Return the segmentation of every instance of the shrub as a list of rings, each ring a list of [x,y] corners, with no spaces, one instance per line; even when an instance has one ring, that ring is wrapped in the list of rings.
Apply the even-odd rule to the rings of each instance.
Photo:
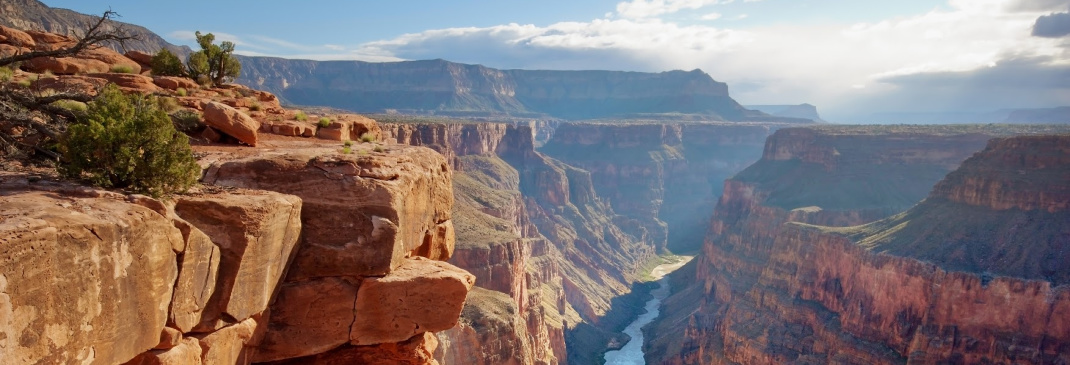
[[[176,95],[182,97],[184,97],[188,95],[188,93],[186,89],[184,88],[179,88],[177,89],[176,90]]]
[[[22,88],[28,88],[31,86],[32,82],[32,81],[28,79],[24,79],[17,82],[17,86],[21,87]]]
[[[186,136],[176,131],[166,113],[159,109],[152,96],[124,95],[115,85],[107,85],[95,101],[89,103],[87,115],[81,123],[73,124],[61,138],[59,148],[63,157],[58,171],[70,178],[83,179],[95,185],[107,188],[125,188],[137,193],[143,193],[158,197],[186,190],[197,181],[200,169],[193,156]]]
[[[51,105],[63,108],[71,111],[77,113],[75,114],[87,112],[87,106],[85,103],[73,100],[59,100],[52,103]]]
[[[171,114],[170,117],[176,130],[186,133],[192,132],[198,129],[202,126],[202,118],[201,114],[193,110],[187,109],[183,109]]]
[[[258,102],[254,102],[254,103],[250,105],[250,111],[259,111],[263,109],[261,104]]]
[[[351,154],[352,152],[351,146],[345,146],[343,149],[343,153],[346,154]]]
[[[325,128],[331,125],[331,119],[327,117],[321,117],[319,120],[318,124],[321,128]]]
[[[353,145],[353,141],[349,140],[345,140],[343,144],[346,147],[351,147]]]
[[[55,78],[55,77],[54,73],[50,70],[45,70],[39,77],[39,78],[43,78],[50,79]]]
[[[180,108],[175,98],[167,97],[158,97],[157,100],[159,108],[165,112],[170,113]]]
[[[308,117],[306,113],[302,111],[298,111],[295,115],[294,118],[295,120],[300,121],[307,121]]]
[[[133,72],[134,71],[132,67],[128,65],[113,65],[110,70],[111,72],[116,73],[124,73],[128,74]]]
[[[385,151],[385,149],[381,146],[376,146],[374,149],[375,152],[380,152],[380,153]]]
[[[367,133],[363,133],[360,137],[361,142],[371,142],[375,141],[375,136],[370,133],[365,132]]]
[[[13,77],[14,76],[14,72],[11,68],[5,67],[0,67],[0,82],[6,82],[10,81]]]
[[[158,76],[185,76],[185,68],[183,65],[181,60],[173,53],[166,49],[163,49],[153,56],[151,61],[152,73]]]

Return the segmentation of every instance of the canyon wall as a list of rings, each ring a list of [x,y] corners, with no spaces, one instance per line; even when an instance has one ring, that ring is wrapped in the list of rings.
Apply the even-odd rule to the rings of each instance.
[[[206,169],[203,189],[165,201],[54,182],[24,173],[1,173],[0,187],[0,358],[18,363],[146,364],[359,363],[435,364],[436,332],[454,328],[476,277],[448,263],[454,248],[452,173],[444,157],[427,148],[359,145],[355,154],[339,154],[334,147],[276,148],[243,154],[209,149],[198,152]]]
[[[477,285],[485,290],[477,290],[462,314],[461,326],[441,334],[440,359],[482,363],[587,363],[606,348],[615,326],[632,313],[609,310],[621,301],[621,296],[630,292],[642,265],[653,258],[653,248],[645,242],[645,231],[635,222],[615,214],[595,193],[588,173],[535,152],[533,130],[528,126],[489,123],[447,124],[438,123],[400,124],[382,124],[385,136],[400,143],[427,146],[449,157],[457,170],[454,182],[455,210],[458,244],[452,263],[472,272],[478,278]],[[573,346],[580,339],[591,342],[589,346]],[[565,337],[573,343],[566,352]]]
[[[1065,244],[1065,228],[1056,228],[1047,241],[1018,241],[974,247],[969,238],[949,247],[923,239],[934,231],[967,238],[978,225],[962,226],[955,219],[979,217],[973,212],[942,204],[936,215],[927,206],[941,201],[942,185],[964,186],[950,175],[924,202],[906,212],[857,228],[831,228],[808,225],[851,226],[874,221],[907,209],[927,195],[933,184],[967,157],[982,148],[990,137],[1015,132],[994,127],[894,127],[890,129],[838,127],[780,130],[768,139],[762,160],[725,182],[725,191],[716,208],[705,245],[691,275],[698,282],[679,290],[664,303],[663,313],[670,313],[648,328],[647,361],[666,364],[793,363],[1059,363],[1059,353],[1066,353],[1065,304],[1067,290],[1039,277],[997,277],[980,271],[960,272],[965,266],[946,266],[940,261],[925,262],[899,256],[914,250],[924,260],[942,260],[931,252],[945,253],[942,262],[968,251],[967,258],[987,270],[1041,257],[1055,263],[1062,252],[1051,247]],[[1035,154],[1019,153],[1003,159],[1016,162],[999,168],[1017,174],[1051,177],[1049,173],[1020,162],[1036,159]],[[1066,154],[1064,150],[1028,143],[1039,155]],[[1052,224],[1066,219],[1018,211],[1014,212]],[[968,191],[999,192],[999,180]],[[1049,171],[1067,168],[1042,157]],[[1004,259],[999,264],[984,261],[996,257]],[[910,238],[898,238],[906,232],[918,233]],[[994,194],[1000,202],[1009,194]],[[897,243],[905,249],[893,255]],[[1011,252],[1011,246],[1031,247]],[[905,219],[922,226],[905,225]]]
[[[618,213],[634,220],[647,232],[648,240],[659,250],[670,249],[676,253],[699,250],[709,222],[710,208],[721,194],[722,182],[761,157],[765,139],[773,130],[784,125],[770,124],[654,123],[620,124],[565,123],[557,128],[554,135],[540,151],[556,159],[589,172],[596,192]]]
[[[544,118],[585,119],[615,117],[657,117],[693,115],[705,120],[778,119],[763,113],[745,109],[728,95],[727,86],[699,70],[652,73],[608,71],[556,71],[500,70],[478,65],[470,65],[438,60],[373,63],[357,61],[316,61],[244,56],[239,58],[243,66],[239,83],[274,93],[287,102],[300,105],[321,105],[361,112],[378,113],[390,111],[413,114],[457,115],[466,117],[496,115]],[[780,118],[780,121],[806,123],[807,119]]]

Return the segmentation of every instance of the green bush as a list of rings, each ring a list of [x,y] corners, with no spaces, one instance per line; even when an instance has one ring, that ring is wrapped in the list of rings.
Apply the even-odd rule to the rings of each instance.
[[[82,102],[71,100],[59,100],[52,103],[52,105],[66,109],[72,111],[76,113],[83,113],[87,112],[87,105]]]
[[[181,60],[173,53],[166,49],[163,49],[154,56],[151,61],[152,73],[158,76],[185,76],[185,68]]]
[[[223,41],[219,44],[214,44],[215,36],[211,33],[202,35],[198,30],[195,35],[201,50],[191,54],[187,60],[186,68],[190,76],[198,80],[202,85],[213,86],[221,85],[240,76],[241,66],[237,58],[233,56],[235,44],[229,41]],[[200,82],[203,76],[206,82]]]
[[[122,73],[129,74],[134,72],[133,68],[131,66],[127,65],[113,65],[110,70],[111,72],[116,73]]]
[[[28,88],[31,86],[32,82],[32,81],[28,79],[24,79],[17,82],[17,85],[22,88]]]
[[[380,152],[380,153],[385,151],[385,149],[381,146],[376,146],[374,149],[375,152]]]
[[[183,109],[169,115],[175,128],[175,129],[181,132],[188,133],[195,131],[203,125],[201,121],[202,119],[201,114],[193,110],[187,109]]]
[[[369,133],[364,133],[360,136],[360,140],[363,142],[371,142],[375,141],[375,136]]]
[[[300,121],[307,121],[308,117],[306,113],[302,111],[298,111],[295,115],[294,118],[295,120]]]
[[[321,117],[319,120],[318,124],[321,128],[325,128],[331,125],[331,119],[327,117]]]
[[[188,91],[184,88],[178,88],[175,93],[176,93],[177,96],[184,97],[188,95]]]
[[[249,109],[251,110],[249,111],[259,111],[263,109],[262,105],[258,102],[254,102],[254,103],[250,105]]]
[[[176,99],[171,97],[158,97],[157,100],[159,108],[163,110],[164,112],[169,113],[173,112],[179,108],[179,106]]]
[[[157,103],[151,96],[125,95],[113,84],[106,86],[96,100],[89,103],[86,117],[79,123],[71,125],[67,132],[61,137],[59,149],[63,157],[58,170],[66,177],[85,180],[95,185],[107,188],[123,188],[157,197],[168,195],[186,190],[196,182],[200,169],[193,157],[187,137],[175,130],[168,115],[158,108]]]
[[[343,144],[346,147],[351,147],[353,145],[353,141],[349,140],[345,140]]]
[[[5,67],[0,67],[0,82],[6,82],[10,81],[13,77],[14,76],[14,72],[11,68]]]

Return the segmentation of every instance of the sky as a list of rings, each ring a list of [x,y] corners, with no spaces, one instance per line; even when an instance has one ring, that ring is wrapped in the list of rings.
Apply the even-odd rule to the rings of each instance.
[[[687,0],[571,1],[557,0],[457,1],[425,0],[391,1],[310,0],[301,2],[273,0],[152,2],[129,0],[43,0],[48,5],[94,14],[110,8],[123,16],[119,20],[144,26],[176,44],[193,45],[193,31],[211,32],[237,44],[237,53],[323,60],[349,59],[378,62],[437,58],[504,69],[598,69],[654,72],[701,69],[717,80],[728,83],[731,96],[743,104],[815,104],[826,119],[836,121],[863,121],[868,114],[890,112],[981,112],[1007,108],[1070,106],[1070,0],[909,0],[887,1],[830,0]]]

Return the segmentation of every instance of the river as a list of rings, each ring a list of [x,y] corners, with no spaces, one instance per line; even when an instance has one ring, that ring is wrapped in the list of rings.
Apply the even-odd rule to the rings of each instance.
[[[691,260],[690,256],[680,256],[678,261],[657,266],[650,275],[659,282],[659,287],[651,291],[652,298],[645,305],[645,313],[641,314],[637,319],[626,327],[623,332],[632,338],[619,350],[606,352],[605,357],[607,365],[646,365],[642,348],[644,340],[641,328],[658,317],[660,304],[670,294],[670,285],[666,275],[678,269]]]

